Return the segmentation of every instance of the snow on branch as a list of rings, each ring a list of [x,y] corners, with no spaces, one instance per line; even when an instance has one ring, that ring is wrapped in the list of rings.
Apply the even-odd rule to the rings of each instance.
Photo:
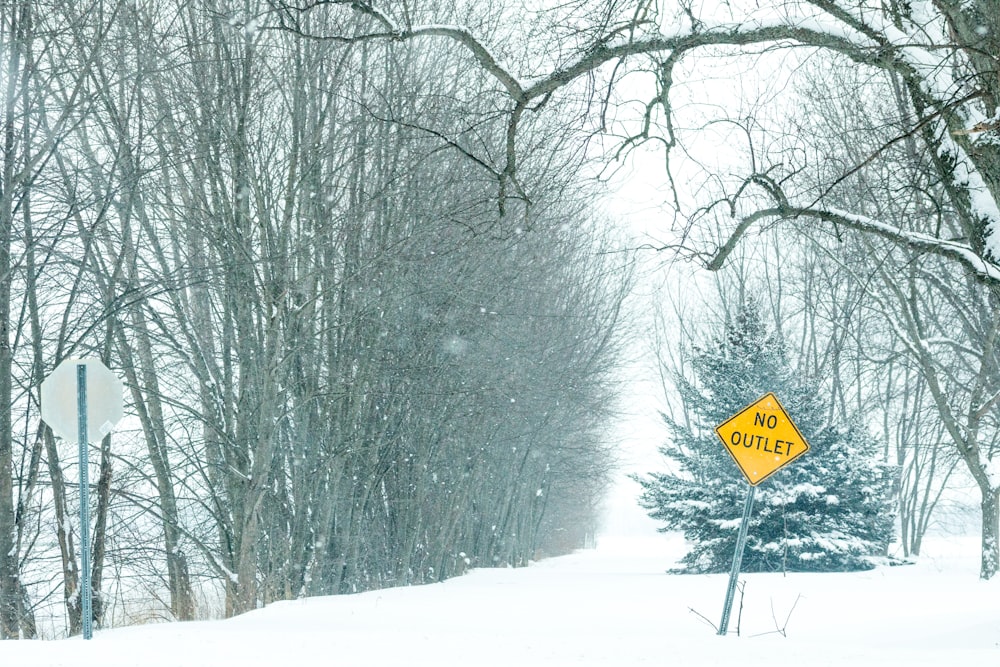
[[[1000,285],[1000,267],[977,254],[968,244],[948,240],[901,228],[870,217],[829,207],[802,207],[789,204],[761,209],[742,219],[725,244],[719,248],[706,266],[711,270],[719,270],[729,255],[749,228],[757,221],[768,218],[812,218],[882,237],[900,246],[956,261],[967,269],[974,277],[983,282]]]
[[[950,134],[947,127],[941,126],[939,130],[939,153],[951,159],[954,163],[953,178],[954,184],[964,190],[969,198],[968,205],[972,216],[982,223],[984,232],[985,253],[992,258],[1000,258],[1000,208],[977,165],[967,152]]]
[[[866,216],[832,208],[798,208],[790,207],[789,214],[796,217],[813,217],[861,231],[875,234],[902,246],[959,262],[974,276],[981,281],[1000,285],[1000,266],[988,261],[973,250],[969,244],[952,241],[913,231],[900,228]]]

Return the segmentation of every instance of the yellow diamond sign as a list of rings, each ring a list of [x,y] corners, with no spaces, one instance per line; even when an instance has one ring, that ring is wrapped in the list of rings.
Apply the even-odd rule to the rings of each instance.
[[[768,393],[715,428],[716,433],[751,486],[755,486],[781,468],[807,452],[810,447],[774,394]]]

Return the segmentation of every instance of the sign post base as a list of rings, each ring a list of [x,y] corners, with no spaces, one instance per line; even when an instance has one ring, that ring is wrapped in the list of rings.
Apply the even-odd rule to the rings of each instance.
[[[741,525],[738,534],[736,546],[726,594],[722,617],[717,634],[721,636],[727,634],[738,578],[740,571],[744,549],[747,538],[749,521],[752,511],[756,487],[751,485],[746,498]]]

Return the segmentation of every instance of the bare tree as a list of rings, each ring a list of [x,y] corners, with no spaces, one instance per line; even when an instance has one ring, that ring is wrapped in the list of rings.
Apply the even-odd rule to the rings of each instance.
[[[42,191],[53,156],[86,107],[80,94],[106,28],[103,14],[88,23],[89,37],[73,55],[79,67],[69,70],[52,52],[61,38],[73,39],[65,29],[66,21],[88,14],[89,7],[76,7],[56,1],[43,10],[33,1],[6,3],[0,11],[0,50],[4,61],[3,154],[0,178],[0,323],[0,509],[0,637],[35,636],[35,623],[19,568],[30,561],[24,523],[35,499],[45,437],[41,428],[14,428],[37,417],[36,383],[43,369],[38,363],[39,332],[36,328],[40,263],[35,264],[34,245],[53,231],[36,226],[39,208],[56,220],[55,235],[60,234],[67,210],[64,199],[35,196]],[[15,475],[13,467],[15,449],[20,449],[32,460],[26,475]],[[28,358],[24,367],[32,369],[26,376],[17,372],[14,361],[20,353]],[[19,430],[26,435],[20,441],[14,436]],[[69,549],[71,542],[60,539]],[[22,336],[31,326],[32,334]]]

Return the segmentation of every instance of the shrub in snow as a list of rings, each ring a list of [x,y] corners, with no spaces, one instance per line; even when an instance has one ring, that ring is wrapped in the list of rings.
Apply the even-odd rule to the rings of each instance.
[[[748,486],[712,429],[770,390],[775,393],[811,447],[809,452],[762,482],[757,491],[741,570],[748,572],[795,571],[843,571],[871,569],[870,556],[883,554],[891,538],[894,521],[892,494],[894,468],[881,461],[881,447],[860,423],[830,424],[818,384],[800,378],[790,367],[779,339],[767,330],[756,305],[749,302],[720,336],[703,347],[695,347],[692,362],[694,380],[676,379],[687,417],[683,424],[664,416],[671,436],[661,450],[674,469],[637,478],[643,489],[640,501],[652,517],[665,523],[662,531],[682,530],[692,549],[682,560],[682,571],[696,573],[727,572],[731,565]]]

